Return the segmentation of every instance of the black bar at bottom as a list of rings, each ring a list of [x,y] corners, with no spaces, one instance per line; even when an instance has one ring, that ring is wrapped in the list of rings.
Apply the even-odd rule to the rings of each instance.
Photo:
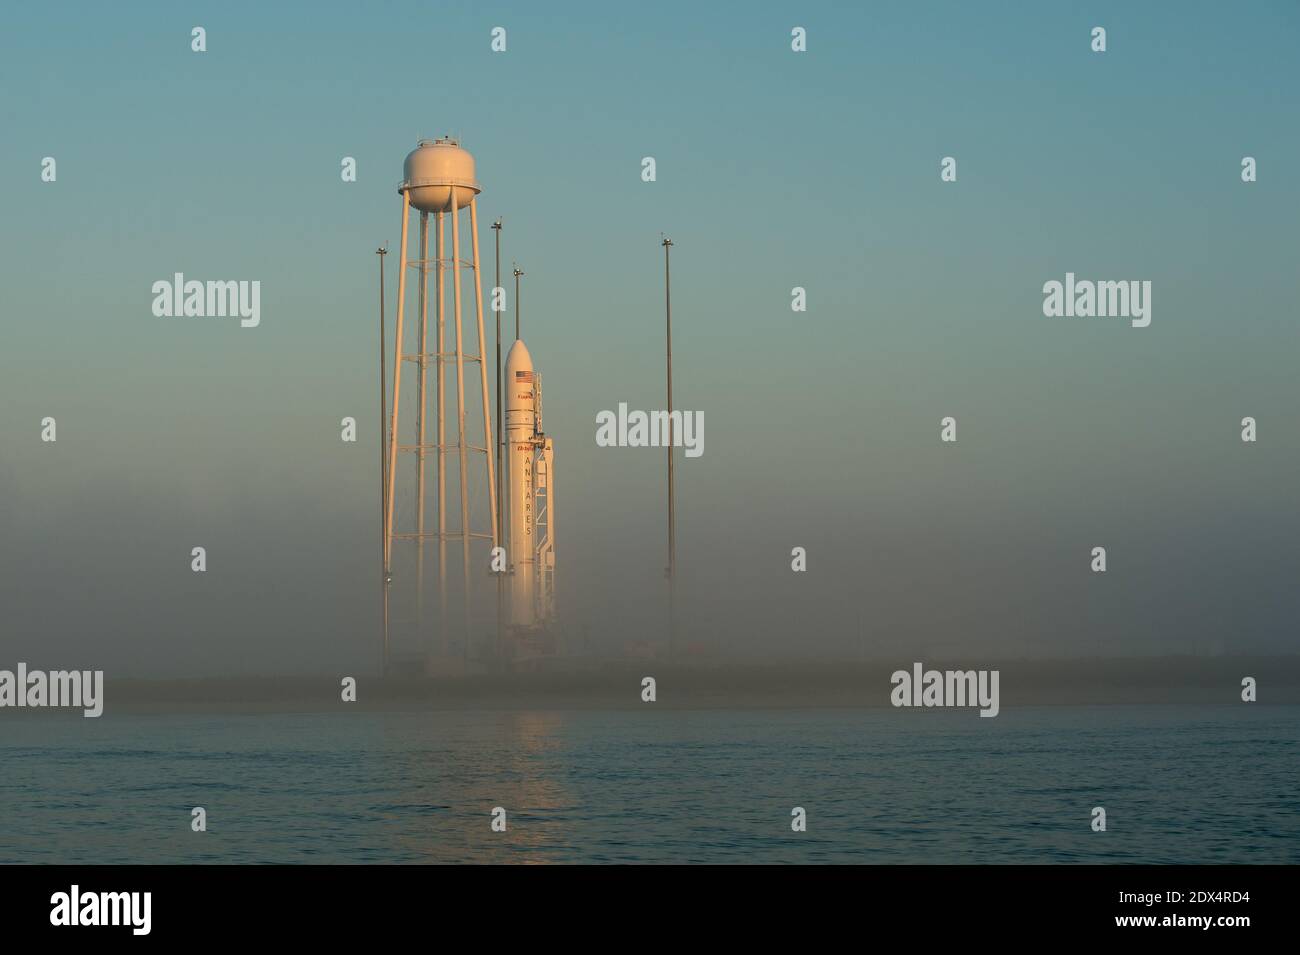
[[[1196,936],[1225,942],[1283,931],[1288,871],[1282,866],[1057,866],[662,867],[573,867],[265,866],[110,867],[14,866],[0,868],[0,924],[7,942],[31,936],[87,942],[213,942],[276,939],[337,944],[348,939],[369,940],[414,930],[419,938],[470,941],[481,931],[494,948],[507,936],[574,940],[598,929],[669,942],[683,935],[769,938],[769,933],[847,931],[860,938],[881,938],[884,931],[904,931],[921,944],[948,937],[985,941],[1130,935],[1137,939],[1184,941]]]

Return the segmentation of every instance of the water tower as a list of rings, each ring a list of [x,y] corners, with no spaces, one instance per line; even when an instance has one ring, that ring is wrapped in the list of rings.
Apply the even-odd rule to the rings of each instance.
[[[481,559],[486,574],[488,549],[498,546],[497,505],[485,349],[476,198],[480,191],[473,156],[452,139],[422,140],[404,161],[404,180],[398,189],[402,204],[395,356],[389,433],[384,553],[386,582],[400,576],[393,574],[393,541],[413,541],[416,620],[425,641],[426,660],[447,655],[448,545],[459,544],[464,621],[461,655],[468,659],[471,630],[472,582],[481,575],[472,571],[471,545],[476,541],[486,545]],[[398,452],[413,455],[414,529],[398,533],[395,524]],[[440,627],[437,648],[423,619],[426,543],[436,540]],[[477,353],[467,353],[462,320],[462,272],[470,271],[475,305]],[[481,399],[482,442],[478,444],[466,430],[466,364],[479,364],[469,383],[471,400]],[[409,351],[405,323],[408,271],[415,273],[417,320],[415,351]],[[459,506],[458,525],[448,526],[448,454],[454,451],[458,472],[455,488]],[[427,457],[433,456],[436,482],[436,530],[430,530],[425,501]],[[407,362],[416,368],[414,416],[403,416],[402,373]],[[419,213],[418,256],[408,257],[408,228],[413,208]],[[448,444],[445,400],[449,389],[455,394],[454,443]],[[470,258],[462,258],[461,209],[469,208]],[[435,434],[428,435],[428,373],[433,366]],[[433,341],[428,337],[429,273],[434,273],[435,324]],[[452,342],[447,342],[447,288],[450,284]],[[430,258],[429,219],[434,218],[436,253]],[[480,529],[471,525],[473,511],[479,511]],[[445,372],[455,367],[454,387]],[[487,508],[472,508],[474,500],[487,503]],[[481,395],[471,394],[476,384]]]

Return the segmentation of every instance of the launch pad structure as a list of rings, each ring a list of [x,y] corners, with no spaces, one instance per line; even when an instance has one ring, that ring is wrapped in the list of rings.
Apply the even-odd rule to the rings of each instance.
[[[527,349],[517,336],[506,363],[506,380],[498,386],[497,421],[504,419],[505,475],[494,473],[501,448],[494,446],[489,392],[478,235],[477,183],[473,156],[451,137],[421,141],[406,158],[401,186],[402,213],[392,389],[381,379],[381,396],[392,394],[381,452],[384,672],[390,671],[390,598],[394,580],[409,580],[394,572],[394,541],[413,542],[414,607],[425,672],[469,668],[475,636],[476,582],[487,577],[489,567],[504,575],[504,600],[498,600],[497,632],[505,636],[483,660],[503,663],[555,653],[553,441],[541,431],[540,376],[535,375]],[[414,456],[413,529],[398,530],[398,454]],[[452,653],[448,550],[459,550],[459,653]],[[425,619],[426,546],[437,543],[437,627]],[[462,275],[469,271],[473,288],[475,327],[467,336],[462,317]],[[407,274],[415,275],[415,351],[407,351]],[[413,422],[403,412],[403,368],[413,364],[416,377]],[[469,397],[481,418],[482,445],[467,426],[467,364]],[[434,515],[426,507],[426,460],[432,457],[435,483]],[[411,211],[418,212],[417,255],[409,257]],[[464,258],[461,210],[469,211],[469,258]],[[429,368],[433,368],[433,435],[428,420]],[[448,390],[454,394],[453,434],[448,435]],[[430,297],[434,303],[434,328],[429,328]],[[460,513],[458,525],[449,516],[449,505]],[[474,554],[475,545],[485,545],[481,557]],[[477,352],[470,351],[476,331]]]

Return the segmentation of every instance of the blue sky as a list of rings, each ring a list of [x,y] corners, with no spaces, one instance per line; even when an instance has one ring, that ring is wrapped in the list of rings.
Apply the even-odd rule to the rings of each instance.
[[[1,37],[5,290],[0,342],[0,527],[13,634],[19,648],[117,648],[166,670],[229,668],[260,652],[289,668],[310,648],[327,659],[349,660],[373,618],[375,245],[398,240],[401,159],[419,138],[454,133],[478,158],[484,265],[491,269],[490,220],[505,218],[504,258],[525,268],[524,335],[546,381],[547,426],[558,442],[565,584],[572,616],[612,641],[654,626],[661,553],[662,456],[594,445],[598,410],[662,405],[662,231],[674,238],[675,396],[707,418],[705,455],[680,465],[681,557],[698,643],[842,653],[861,620],[878,648],[961,645],[1021,654],[1286,648],[1294,619],[1300,422],[1296,416],[1297,26],[1295,4],[964,4],[373,4],[138,4],[8,8]],[[262,326],[154,318],[150,286],[174,274],[262,281]],[[1041,285],[1065,275],[1153,281],[1153,325],[1043,318]],[[188,573],[189,546],[211,539],[226,557],[200,586]],[[1105,591],[1080,570],[1097,542],[1113,548]],[[358,446],[338,441],[340,416],[364,422]],[[1243,450],[1238,421],[1258,417],[1262,440]],[[809,547],[809,575],[788,572],[793,545]],[[942,415],[959,419],[957,446],[937,442]],[[43,416],[59,418],[57,447],[36,440]],[[939,182],[939,160],[957,157],[958,182]],[[1244,155],[1258,158],[1259,182],[1239,181]],[[1108,52],[1090,52],[1089,30],[1107,27]],[[58,182],[40,182],[41,157],[57,158]],[[794,285],[808,288],[809,311],[790,312]],[[208,53],[190,52],[192,26],[207,29]],[[794,25],[808,29],[808,53],[789,50]],[[357,158],[359,181],[340,181],[341,157]],[[490,52],[492,27],[507,28],[508,52]],[[656,157],[657,182],[640,181],[641,157]]]

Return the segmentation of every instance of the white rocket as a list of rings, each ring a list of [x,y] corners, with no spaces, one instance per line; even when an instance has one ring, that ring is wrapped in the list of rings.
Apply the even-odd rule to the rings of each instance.
[[[512,627],[531,628],[548,625],[555,615],[554,565],[553,441],[542,430],[540,375],[535,373],[529,350],[518,338],[508,352],[505,369],[504,437],[506,442],[505,487],[506,523],[505,543],[508,563],[509,621]]]

